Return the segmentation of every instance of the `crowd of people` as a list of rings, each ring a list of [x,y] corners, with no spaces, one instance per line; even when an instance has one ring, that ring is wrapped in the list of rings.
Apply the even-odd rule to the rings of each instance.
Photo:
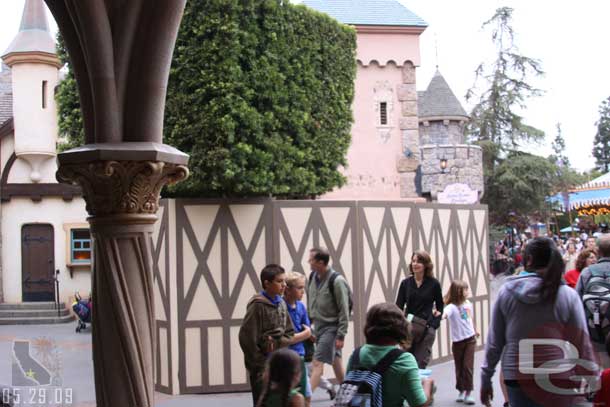
[[[473,322],[473,309],[469,299],[469,287],[464,281],[454,280],[444,296],[439,282],[434,276],[432,260],[426,251],[416,251],[409,261],[410,276],[401,282],[395,303],[374,304],[367,312],[364,333],[367,342],[350,355],[345,373],[342,353],[352,307],[351,290],[345,278],[331,267],[328,250],[313,247],[309,254],[310,276],[285,271],[280,265],[269,264],[260,273],[263,290],[249,301],[239,336],[251,385],[254,406],[310,406],[312,392],[323,382],[335,406],[356,405],[354,399],[368,397],[372,406],[426,406],[432,403],[436,386],[426,369],[438,329],[443,320],[448,320],[455,368],[456,402],[472,405],[476,403],[473,392],[474,356],[478,333]],[[496,285],[481,377],[480,402],[489,406],[493,396],[492,381],[498,362],[502,362],[500,376],[505,406],[571,406],[595,398],[596,406],[610,405],[610,369],[599,376],[600,367],[610,367],[610,236],[594,239],[559,241],[545,237],[497,245],[496,259],[505,262],[503,269],[491,267]],[[324,365],[331,365],[339,386],[335,387],[323,378]],[[307,292],[307,307],[301,300]]]

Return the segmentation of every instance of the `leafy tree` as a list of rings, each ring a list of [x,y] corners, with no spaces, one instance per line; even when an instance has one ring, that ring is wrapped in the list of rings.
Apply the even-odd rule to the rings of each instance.
[[[552,194],[555,183],[556,165],[545,158],[522,152],[512,151],[497,165],[494,175],[486,186],[486,192],[489,202],[494,202],[489,207],[490,222],[498,225],[515,223],[515,219],[520,220],[532,216],[542,219],[548,205],[546,199]]]
[[[58,31],[57,38],[57,51],[59,59],[67,69],[64,78],[59,83],[57,89],[56,96],[58,111],[58,123],[60,138],[59,149],[62,151],[70,149],[84,144],[85,137],[84,132],[84,126],[81,111],[77,84],[73,73],[69,68],[69,57],[62,37]]]
[[[609,170],[610,166],[610,96],[600,104],[599,111],[600,119],[596,122],[597,130],[594,140],[594,145],[592,153],[596,160],[596,168],[606,174]]]
[[[485,172],[488,178],[493,176],[493,171],[500,158],[509,151],[517,149],[522,141],[537,141],[544,137],[544,132],[524,123],[523,118],[517,111],[526,107],[525,102],[530,97],[539,95],[543,92],[527,82],[530,76],[538,77],[544,74],[539,61],[522,55],[514,43],[514,31],[511,24],[513,9],[508,7],[501,7],[496,10],[494,15],[482,24],[483,29],[490,28],[492,41],[497,51],[494,62],[489,66],[482,62],[475,71],[475,85],[466,93],[466,99],[470,101],[478,96],[478,100],[471,113],[471,120],[467,128],[470,139],[483,147]],[[480,87],[486,89],[478,95],[476,90]],[[479,81],[484,81],[484,86],[477,86]]]
[[[350,143],[355,72],[355,30],[339,23],[326,15],[282,0],[189,0],[186,7],[177,40],[168,85],[165,115],[164,141],[190,154],[191,177],[169,190],[171,194],[179,196],[260,196],[307,197],[316,196],[343,185],[345,180],[337,168],[346,164],[345,156]],[[76,97],[62,87],[59,95],[61,127],[73,144],[81,143],[82,127],[75,116]]]

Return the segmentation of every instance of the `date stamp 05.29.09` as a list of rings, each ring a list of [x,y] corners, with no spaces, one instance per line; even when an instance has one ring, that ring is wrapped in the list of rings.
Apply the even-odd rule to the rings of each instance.
[[[74,398],[73,389],[68,387],[63,387],[62,372],[62,362],[58,348],[53,340],[45,337],[30,341],[26,340],[17,340],[13,342],[11,370],[11,386],[2,388],[1,405],[38,407],[49,406],[72,406]]]

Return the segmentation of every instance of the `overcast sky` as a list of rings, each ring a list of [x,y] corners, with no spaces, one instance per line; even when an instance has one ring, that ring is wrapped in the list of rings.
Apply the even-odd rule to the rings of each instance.
[[[527,148],[542,155],[550,154],[550,142],[556,134],[556,123],[561,122],[569,157],[573,166],[580,170],[586,170],[594,166],[591,152],[599,104],[610,95],[610,55],[605,44],[610,35],[610,24],[606,23],[610,12],[610,2],[602,0],[587,0],[580,3],[569,3],[546,0],[470,0],[466,1],[444,0],[401,0],[404,5],[425,20],[430,25],[421,36],[421,65],[418,70],[417,85],[419,90],[425,89],[435,71],[437,62],[441,72],[467,111],[472,107],[464,99],[464,95],[474,82],[474,71],[479,63],[493,59],[490,34],[480,29],[482,23],[491,17],[497,7],[506,6],[514,8],[514,27],[517,34],[516,42],[522,54],[540,60],[547,75],[533,84],[547,92],[543,97],[530,100],[524,115],[528,124],[539,128],[547,133],[547,143]],[[24,0],[0,0],[0,53],[7,48],[19,27]],[[57,30],[51,20],[52,31]],[[435,54],[438,47],[438,60]]]

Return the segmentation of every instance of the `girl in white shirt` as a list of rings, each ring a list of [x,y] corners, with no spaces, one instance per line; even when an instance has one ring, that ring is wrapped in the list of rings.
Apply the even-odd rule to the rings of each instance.
[[[466,282],[458,280],[454,280],[451,284],[450,288],[444,298],[445,307],[443,313],[443,319],[448,319],[449,323],[452,342],[452,349],[456,374],[456,389],[460,392],[456,401],[470,405],[474,405],[475,401],[471,393],[473,389],[473,378],[474,356],[476,344],[476,338],[480,335],[475,330],[473,322],[472,305],[468,300],[468,286]]]

